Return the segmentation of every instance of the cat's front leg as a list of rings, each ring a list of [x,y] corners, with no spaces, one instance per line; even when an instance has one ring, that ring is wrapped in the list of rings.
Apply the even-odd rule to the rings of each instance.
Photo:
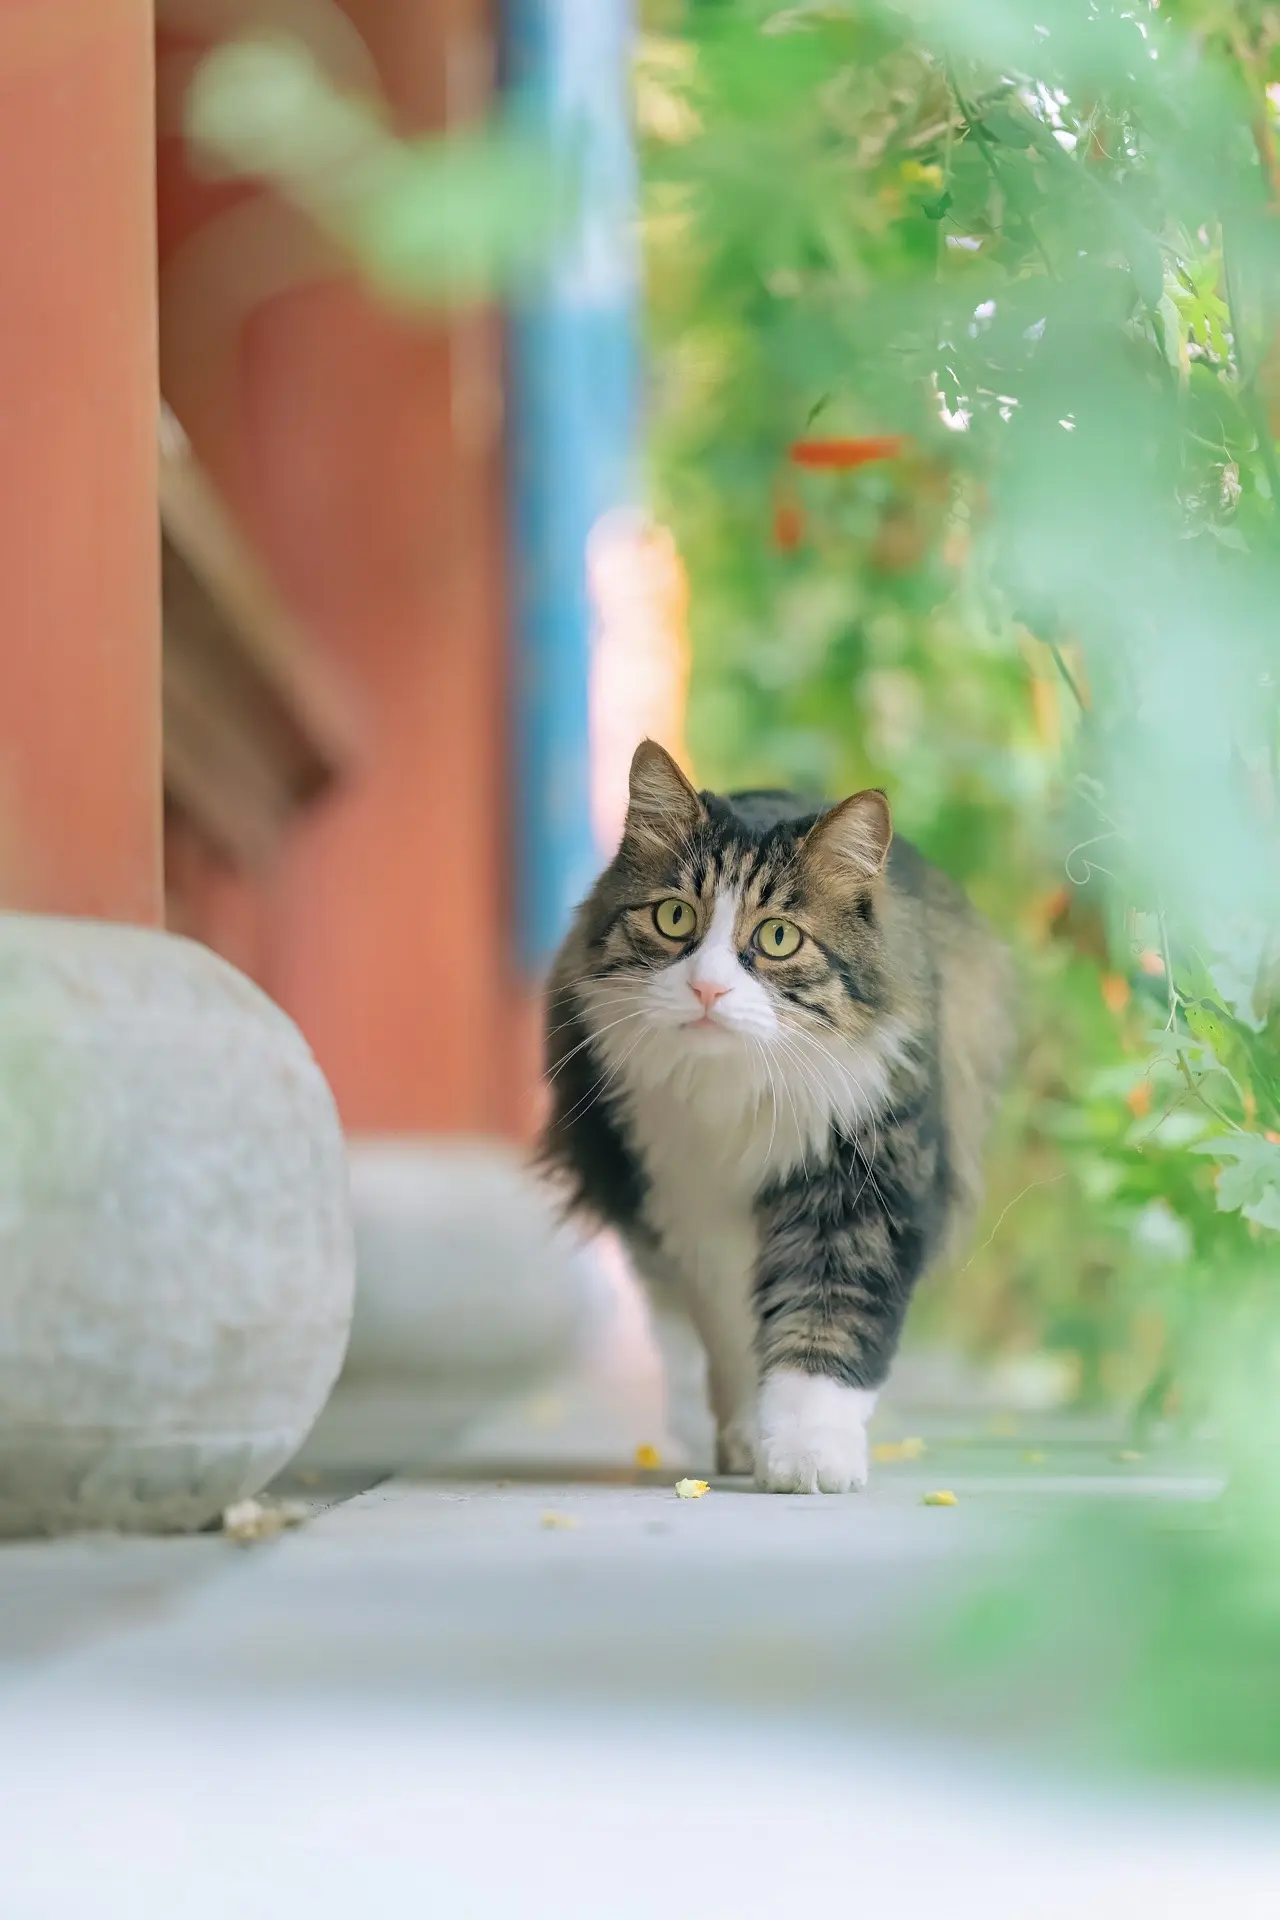
[[[706,1351],[708,1392],[716,1428],[716,1472],[731,1476],[751,1476],[756,1464],[757,1402],[760,1378],[756,1347],[756,1321],[751,1299],[756,1249],[755,1235],[748,1218],[742,1218],[709,1235],[689,1261],[689,1309]]]
[[[725,1476],[752,1476],[756,1463],[756,1419],[754,1406],[748,1405],[722,1424],[717,1423],[716,1454],[716,1473]]]
[[[680,1443],[682,1462],[705,1472],[712,1463],[721,1475],[749,1476],[754,1472],[757,1399],[759,1376],[755,1347],[755,1318],[749,1302],[755,1262],[755,1239],[744,1219],[709,1237],[707,1244],[688,1253],[678,1266],[651,1237],[633,1234],[628,1242],[637,1273],[646,1286],[666,1381],[668,1423]],[[708,1400],[715,1427],[714,1453],[704,1427]],[[698,1350],[694,1368],[689,1366],[694,1335]]]
[[[846,1493],[866,1485],[869,1453],[867,1425],[878,1398],[876,1391],[846,1385],[825,1375],[784,1367],[766,1375],[759,1397],[756,1478],[765,1491],[799,1493]]]
[[[716,1428],[716,1473],[728,1476],[751,1476],[756,1464],[757,1406],[759,1375],[749,1325],[726,1327],[722,1317],[703,1314],[703,1326],[708,1359],[708,1390]]]
[[[765,1491],[844,1493],[865,1485],[868,1469],[867,1426],[897,1345],[909,1295],[923,1263],[927,1242],[917,1188],[902,1174],[899,1154],[881,1149],[873,1171],[851,1142],[840,1142],[827,1165],[778,1188],[759,1204],[760,1248],[754,1295],[762,1380],[758,1405],[757,1482]]]

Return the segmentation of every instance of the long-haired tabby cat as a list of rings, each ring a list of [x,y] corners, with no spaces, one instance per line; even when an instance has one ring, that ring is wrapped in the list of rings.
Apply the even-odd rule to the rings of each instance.
[[[784,793],[697,793],[662,747],[646,741],[633,758],[626,829],[618,852],[583,905],[553,969],[547,1044],[554,1106],[544,1140],[545,1160],[569,1179],[575,1203],[620,1231],[643,1278],[684,1303],[705,1345],[720,1472],[751,1473],[766,1490],[843,1492],[866,1482],[866,1424],[888,1372],[915,1282],[973,1212],[980,1190],[980,1150],[1011,1039],[1011,977],[1003,949],[954,885],[893,833],[886,797],[870,790],[824,810]]]

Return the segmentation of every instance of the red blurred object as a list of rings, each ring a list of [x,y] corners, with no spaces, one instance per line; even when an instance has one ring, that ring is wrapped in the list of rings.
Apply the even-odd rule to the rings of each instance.
[[[789,456],[792,464],[808,469],[851,470],[867,464],[897,458],[904,450],[906,443],[903,436],[874,436],[854,438],[806,438],[792,444]]]
[[[803,542],[806,526],[803,508],[797,499],[784,495],[775,502],[773,525],[774,543],[778,550],[789,553],[797,550]]]

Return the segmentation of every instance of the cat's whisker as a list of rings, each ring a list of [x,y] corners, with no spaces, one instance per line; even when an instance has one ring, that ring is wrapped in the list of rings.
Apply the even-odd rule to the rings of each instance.
[[[585,1033],[583,1041],[564,1055],[557,1063],[557,1069],[573,1056],[575,1052],[580,1050],[582,1045],[589,1044],[592,1039],[607,1031],[615,1022],[611,1021],[599,1026],[590,1026]],[[558,1028],[550,1030],[549,1034],[563,1031],[567,1028],[584,1024],[579,1021],[571,1021]],[[630,1017],[630,1013],[617,1016],[619,1020]],[[642,1008],[632,1008],[632,1012],[643,1012]],[[603,1009],[604,1012],[612,1009]]]
[[[584,1025],[585,1013],[580,1013],[567,1020],[546,1029],[544,1038],[548,1040],[572,1027]],[[619,993],[606,1004],[592,1008],[592,1011],[610,1012],[615,1007],[626,1006],[634,999],[634,995]]]
[[[622,1071],[644,1036],[643,1031],[632,1043],[625,1054],[605,1073],[600,1076],[581,1102],[564,1117],[564,1125],[586,1113],[600,1096]]]
[[[796,1103],[786,1076],[784,1073],[781,1082],[791,1108],[796,1131],[797,1148],[800,1154],[802,1174],[808,1179],[807,1142],[806,1128],[802,1125]],[[783,1038],[782,1045],[789,1058],[795,1058],[787,1041]],[[803,1063],[796,1058],[796,1064],[801,1067],[803,1076]]]
[[[593,1081],[586,1094],[570,1109],[564,1114],[561,1124],[566,1127],[573,1121],[579,1118],[589,1110],[595,1096],[612,1075],[613,1069],[607,1068],[601,1071]]]
[[[769,1139],[764,1156],[764,1165],[769,1167],[776,1137],[778,1108],[776,1084],[772,1068],[763,1041],[755,1040],[755,1044],[769,1081],[769,1093],[771,1116],[771,1127]]]
[[[593,1009],[606,1002],[617,1002],[629,999],[635,1001],[638,997],[637,988],[634,983],[607,980],[603,983],[585,983],[574,998],[574,1012],[580,1017],[584,1017]]]
[[[559,1060],[555,1068],[547,1077],[547,1084],[551,1086],[567,1065],[581,1052],[604,1034],[629,1021],[643,1016],[644,1009],[638,1009],[592,1031],[580,1042]]]
[[[635,990],[617,976],[607,974],[600,976],[587,976],[569,986],[547,994],[546,1001],[549,1011],[561,1011],[561,1003],[573,1004],[577,1013],[585,1013],[589,1001],[595,1001],[606,991],[619,998],[628,997]]]
[[[803,1035],[804,1044],[812,1047],[826,1059],[843,1082],[847,1092],[856,1095],[858,1105],[874,1124],[876,1104],[870,1095],[864,1081],[851,1061],[841,1060],[821,1041],[816,1036],[807,1033]],[[856,1130],[856,1118],[851,1123]]]
[[[847,1088],[855,1090],[871,1129],[871,1148],[869,1154],[858,1139],[857,1119],[851,1121],[851,1130],[847,1136],[856,1154],[860,1154],[866,1171],[862,1185],[854,1197],[855,1204],[869,1185],[882,1207],[887,1208],[887,1201],[875,1175],[874,1164],[878,1151],[879,1141],[876,1106],[868,1097],[867,1089],[851,1062],[842,1062],[814,1036],[806,1034],[805,1041],[823,1053],[844,1080]]]
[[[617,972],[605,972],[603,973],[578,973],[578,977],[565,982],[563,987],[548,987],[547,992],[547,1004],[554,1007],[557,1000],[575,1000],[580,997],[583,987],[599,987],[602,981],[621,981]]]
[[[850,1121],[847,1136],[856,1154],[860,1154],[866,1171],[863,1183],[855,1197],[855,1203],[869,1183],[883,1206],[887,1204],[874,1173],[874,1160],[878,1145],[875,1108],[860,1077],[850,1062],[842,1062],[813,1036],[806,1033],[803,1037],[805,1043],[816,1047],[826,1058],[844,1084],[847,1094],[856,1095],[856,1102],[864,1111],[872,1127],[872,1146],[870,1156],[858,1140],[856,1119]],[[805,1060],[794,1038],[788,1044],[788,1051],[811,1093],[821,1100],[822,1087],[812,1062]]]

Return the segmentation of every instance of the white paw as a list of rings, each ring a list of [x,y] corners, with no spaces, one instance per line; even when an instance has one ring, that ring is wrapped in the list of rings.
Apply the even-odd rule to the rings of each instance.
[[[735,1421],[723,1427],[717,1435],[716,1452],[716,1473],[727,1476],[749,1476],[754,1472],[756,1453],[754,1432],[742,1423]]]
[[[800,1493],[845,1493],[866,1484],[868,1469],[867,1425],[878,1395],[873,1391],[849,1387],[827,1377],[782,1368],[766,1377],[759,1400],[759,1440],[756,1464],[757,1484],[766,1491]]]

